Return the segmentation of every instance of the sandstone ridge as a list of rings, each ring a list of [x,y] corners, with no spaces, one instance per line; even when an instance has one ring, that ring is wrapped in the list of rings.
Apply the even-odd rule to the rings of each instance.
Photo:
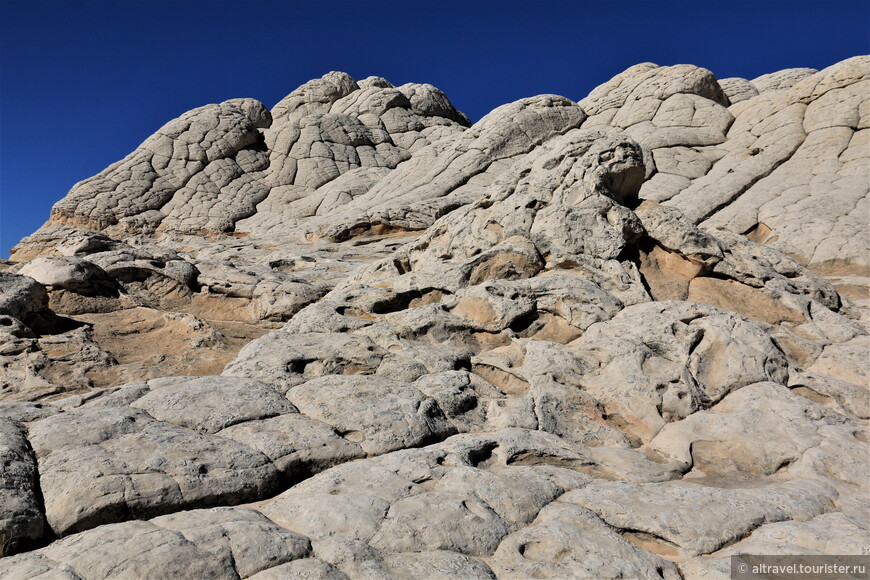
[[[502,105],[474,124],[436,87],[332,72],[301,86],[270,109],[254,99],[236,99],[195,109],[168,123],[125,158],[72,188],[37,232],[21,241],[0,269],[0,578],[326,578],[729,578],[731,554],[868,554],[868,391],[870,59],[862,55],[821,70],[789,69],[751,79],[719,79],[702,67],[645,63],[627,69],[580,100],[545,94]]]

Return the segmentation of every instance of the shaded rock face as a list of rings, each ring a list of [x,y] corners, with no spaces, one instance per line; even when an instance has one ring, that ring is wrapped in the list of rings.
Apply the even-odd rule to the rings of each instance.
[[[168,123],[126,158],[76,186],[54,208],[47,224],[19,244],[0,274],[0,578],[208,577],[213,578],[728,578],[731,553],[867,554],[868,287],[868,57],[856,57],[819,71],[792,68],[753,79],[720,79],[698,66],[641,64],[624,71],[579,101],[544,94],[501,106],[473,125],[436,87],[330,73],[304,84],[269,110],[251,98],[197,108]]]

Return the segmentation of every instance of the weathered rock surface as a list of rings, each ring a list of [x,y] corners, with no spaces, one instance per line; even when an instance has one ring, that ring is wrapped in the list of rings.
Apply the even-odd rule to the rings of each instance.
[[[212,510],[198,510],[182,512],[145,521],[137,521],[104,526],[57,542],[44,549],[8,559],[4,564],[4,577],[17,578],[56,577],[73,578],[166,578],[199,577],[236,579],[247,577],[276,566],[305,558],[312,551],[309,539],[284,530],[253,510],[234,508],[217,508]]]
[[[243,502],[262,496],[275,488],[279,473],[266,456],[235,442],[200,434],[191,430],[158,421],[138,409],[93,406],[74,410],[37,421],[30,426],[30,437],[38,462],[48,524],[57,535],[64,535],[104,523],[152,515],[189,507]]]
[[[2,488],[0,488],[0,534],[9,545],[5,546],[9,550],[20,549],[20,545],[43,537],[45,522],[40,503],[37,465],[23,426],[18,422],[5,417],[0,420],[0,474],[2,474]]]
[[[0,315],[6,319],[16,319],[20,322],[27,324],[36,316],[48,309],[48,294],[43,285],[28,276],[20,276],[0,271],[0,282],[4,291],[0,295]],[[3,326],[10,326],[13,324],[9,323]]]
[[[332,72],[301,86],[271,109],[250,98],[197,108],[168,123],[126,158],[76,186],[55,206],[47,224],[14,248],[13,261],[0,264],[0,552],[0,578],[539,578],[728,578],[730,554],[867,554],[870,388],[867,368],[870,295],[868,252],[868,57],[856,57],[822,70],[788,69],[753,79],[721,79],[693,65],[631,67],[577,102],[549,94],[502,105],[473,125],[436,87]]]

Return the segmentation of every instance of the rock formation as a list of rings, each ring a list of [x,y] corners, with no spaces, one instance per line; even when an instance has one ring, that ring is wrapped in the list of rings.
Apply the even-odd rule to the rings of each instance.
[[[793,68],[754,79],[720,79],[698,66],[641,64],[624,71],[579,101],[545,94],[501,106],[473,125],[436,87],[333,73],[304,84],[270,110],[251,98],[196,108],[167,124],[124,159],[73,187],[42,228],[20,242],[0,268],[0,578],[457,578],[728,578],[731,554],[868,554],[868,392],[870,57],[855,57],[820,71]]]

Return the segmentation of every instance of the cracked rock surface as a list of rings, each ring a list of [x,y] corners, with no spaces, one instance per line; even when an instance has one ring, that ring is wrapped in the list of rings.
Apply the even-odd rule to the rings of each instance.
[[[822,70],[788,69],[753,79],[717,79],[713,72],[691,65],[631,67],[579,100],[545,94],[505,104],[473,124],[434,86],[331,72],[294,90],[271,109],[250,98],[205,105],[169,122],[127,157],[77,185],[55,205],[46,225],[19,243],[0,275],[0,578],[319,578],[323,579],[728,578],[731,554],[868,554],[870,287],[868,189],[870,59],[861,55]]]

